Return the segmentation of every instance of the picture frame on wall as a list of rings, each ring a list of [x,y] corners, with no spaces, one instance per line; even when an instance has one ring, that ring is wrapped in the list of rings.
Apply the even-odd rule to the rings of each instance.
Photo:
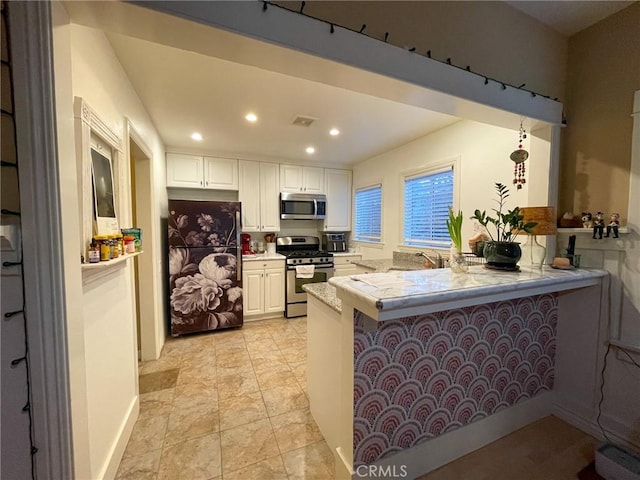
[[[119,232],[116,210],[116,204],[112,160],[110,147],[94,136],[91,140],[91,176],[92,184],[94,229],[96,234],[103,235],[113,234]]]

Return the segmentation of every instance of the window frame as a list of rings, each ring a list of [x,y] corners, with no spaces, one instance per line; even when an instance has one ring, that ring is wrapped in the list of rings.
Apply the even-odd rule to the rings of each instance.
[[[354,188],[353,201],[353,236],[352,240],[372,247],[384,245],[383,239],[384,237],[384,182],[381,180],[376,180],[361,184]],[[361,239],[357,237],[357,196],[358,192],[375,188],[380,187],[380,237],[378,241],[365,239]]]
[[[441,250],[449,251],[451,243],[450,239],[446,244],[440,241],[426,241],[425,244],[420,246],[407,244],[405,240],[405,223],[406,219],[405,204],[405,182],[409,179],[417,177],[437,174],[449,170],[453,170],[453,180],[452,207],[454,211],[460,210],[460,194],[459,190],[460,180],[460,155],[454,157],[450,157],[437,161],[432,162],[419,168],[416,168],[400,172],[399,193],[400,191],[400,201],[402,209],[402,214],[399,220],[400,242],[399,246],[405,249],[412,249],[417,251],[426,249]]]

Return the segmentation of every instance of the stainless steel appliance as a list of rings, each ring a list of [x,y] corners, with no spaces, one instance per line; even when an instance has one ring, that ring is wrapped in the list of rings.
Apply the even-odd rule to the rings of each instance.
[[[322,249],[329,252],[343,252],[347,251],[347,247],[344,233],[330,233],[328,234],[323,234],[322,239]]]
[[[170,200],[168,223],[169,247],[169,281],[171,320],[171,335],[175,336],[190,333],[242,326],[243,322],[242,274],[242,258],[240,242],[240,202],[225,202]]]
[[[285,298],[286,302],[285,316],[289,318],[307,315],[307,294],[302,287],[308,283],[318,283],[328,281],[334,274],[333,254],[324,251],[320,251],[319,237],[301,236],[277,237],[276,252],[286,256]]]
[[[281,192],[280,196],[280,215],[281,219],[298,219],[305,220],[324,219],[326,214],[326,195],[322,194],[310,194]]]

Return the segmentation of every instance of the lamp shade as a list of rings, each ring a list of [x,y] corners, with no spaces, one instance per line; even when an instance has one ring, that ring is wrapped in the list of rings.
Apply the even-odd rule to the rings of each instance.
[[[536,222],[537,224],[531,231],[531,235],[554,235],[557,233],[556,222],[556,211],[555,207],[549,206],[540,206],[538,207],[521,207],[520,212],[524,217],[523,221],[525,224],[531,222]]]

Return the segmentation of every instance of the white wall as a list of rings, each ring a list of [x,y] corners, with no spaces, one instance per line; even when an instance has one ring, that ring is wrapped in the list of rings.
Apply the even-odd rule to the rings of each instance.
[[[383,186],[383,248],[360,242],[358,245],[365,258],[389,258],[394,250],[398,250],[402,241],[402,217],[403,207],[402,172],[417,169],[452,158],[459,158],[458,173],[455,178],[459,180],[459,197],[453,200],[457,203],[454,207],[462,210],[464,215],[463,230],[463,245],[474,233],[474,221],[469,219],[476,208],[489,211],[495,207],[495,182],[501,182],[509,187],[511,196],[506,203],[509,208],[529,205],[529,197],[539,198],[538,192],[541,188],[546,191],[548,185],[527,183],[520,192],[512,185],[514,164],[508,157],[517,146],[518,132],[471,121],[462,121],[416,140],[396,149],[359,163],[353,169],[354,189],[381,181]],[[548,167],[548,158],[541,158],[542,167],[535,166],[536,158],[527,159],[527,179],[539,169]],[[529,149],[529,139],[523,145]]]
[[[86,284],[79,282],[79,234],[78,183],[73,133],[72,96],[82,97],[123,141],[123,146],[129,142],[123,137],[125,115],[130,120],[152,153],[154,183],[163,187],[165,175],[164,148],[152,122],[116,58],[103,32],[69,23],[64,7],[56,3],[53,8],[55,16],[54,45],[61,178],[61,192],[68,197],[66,208],[63,200],[63,227],[74,251],[67,253],[67,301],[75,465],[77,478],[109,478],[113,477],[137,414],[138,397],[137,386],[137,358],[134,292],[132,282],[132,261],[111,268],[107,276]],[[164,188],[156,188],[153,202],[156,209],[153,232],[144,232],[144,242],[153,242],[155,252],[164,251],[161,230],[161,216],[166,210],[166,194]],[[160,351],[166,335],[166,316],[164,308],[161,280],[154,294],[153,307],[160,327],[155,341]],[[162,279],[162,255],[154,261],[154,277]],[[126,202],[127,211],[120,213],[124,222],[130,219],[130,203]],[[127,199],[130,184],[120,186]]]

